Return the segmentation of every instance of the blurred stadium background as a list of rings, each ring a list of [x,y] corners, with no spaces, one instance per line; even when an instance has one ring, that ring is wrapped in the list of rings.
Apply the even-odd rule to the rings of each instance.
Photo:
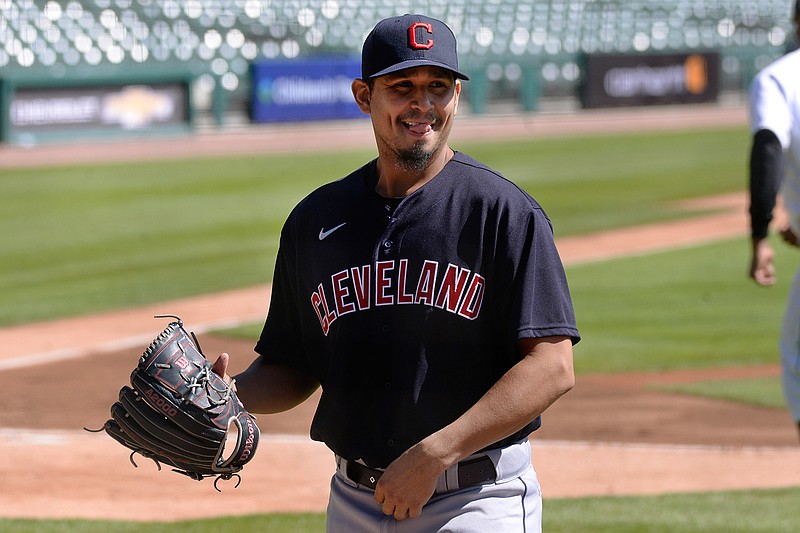
[[[23,144],[113,132],[152,130],[181,131],[243,124],[357,116],[349,106],[349,86],[364,37],[377,20],[406,12],[421,12],[447,21],[458,37],[462,66],[472,77],[463,95],[468,111],[478,114],[496,111],[531,112],[592,107],[721,101],[742,102],[749,82],[759,69],[796,45],[791,20],[792,0],[447,0],[416,1],[388,0],[96,0],[80,1],[0,0],[0,141]],[[666,95],[677,65],[684,95]],[[594,92],[615,89],[617,93],[597,99]]]

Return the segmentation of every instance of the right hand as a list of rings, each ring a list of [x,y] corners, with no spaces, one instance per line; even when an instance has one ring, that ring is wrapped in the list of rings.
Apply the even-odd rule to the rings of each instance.
[[[774,263],[774,252],[767,239],[765,238],[753,241],[753,249],[749,275],[758,285],[765,286],[770,286],[775,284],[776,280],[776,273]]]
[[[784,242],[792,246],[796,247],[800,246],[800,239],[791,226],[788,225],[779,232]]]

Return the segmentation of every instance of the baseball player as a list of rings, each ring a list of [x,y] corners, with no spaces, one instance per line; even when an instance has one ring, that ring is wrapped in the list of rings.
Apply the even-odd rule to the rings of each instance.
[[[800,51],[794,51],[784,56],[762,70],[753,81],[750,91],[750,119],[753,136],[750,164],[750,206],[752,245],[750,276],[760,285],[768,286],[775,283],[774,252],[768,241],[768,228],[776,202],[776,196],[780,194],[789,219],[787,225],[780,230],[783,240],[791,246],[800,246],[800,78]],[[784,316],[780,343],[784,394],[790,413],[800,429],[800,269],[793,282]],[[799,41],[800,39],[800,0],[795,5],[794,20]]]
[[[541,492],[532,463],[528,436],[541,425],[540,414],[573,386],[572,346],[579,338],[568,286],[547,216],[531,196],[487,166],[450,148],[447,141],[457,113],[464,73],[459,70],[454,34],[442,21],[419,15],[406,15],[379,21],[362,46],[362,77],[353,81],[352,90],[359,108],[370,116],[379,156],[344,178],[317,189],[296,206],[283,227],[267,321],[255,349],[261,356],[236,379],[240,398],[250,411],[270,413],[292,408],[322,386],[321,397],[311,427],[311,438],[325,443],[335,454],[336,465],[327,512],[327,529],[333,532],[532,532],[541,531]],[[224,353],[214,366],[223,375],[228,359]]]

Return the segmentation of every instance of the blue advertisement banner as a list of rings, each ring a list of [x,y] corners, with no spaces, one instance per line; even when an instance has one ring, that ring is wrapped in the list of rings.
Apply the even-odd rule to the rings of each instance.
[[[254,63],[252,69],[253,90],[251,112],[251,120],[257,123],[339,119],[364,117],[355,103],[351,90],[351,84],[354,78],[360,77],[360,62],[358,58],[344,57],[325,57],[284,62],[266,61]]]

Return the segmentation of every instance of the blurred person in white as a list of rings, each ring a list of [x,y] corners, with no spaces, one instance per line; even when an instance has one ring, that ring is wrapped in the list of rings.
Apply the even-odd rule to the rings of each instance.
[[[759,285],[770,286],[776,282],[776,271],[774,263],[774,251],[768,240],[768,231],[779,195],[788,219],[779,229],[783,241],[792,247],[800,247],[800,49],[788,53],[760,71],[751,85],[749,99],[752,144],[749,169],[752,252],[749,276]],[[789,412],[800,430],[800,268],[793,281],[784,316],[780,342],[783,390]],[[797,37],[800,42],[800,0],[795,5],[793,18]]]

